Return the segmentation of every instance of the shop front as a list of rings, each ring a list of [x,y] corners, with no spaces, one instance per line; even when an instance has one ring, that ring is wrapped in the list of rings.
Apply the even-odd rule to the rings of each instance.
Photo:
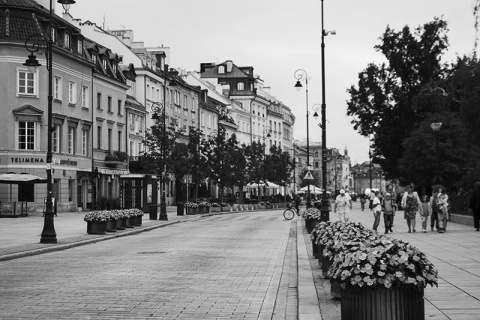
[[[85,208],[89,197],[89,187],[88,180],[84,179],[85,173],[91,172],[91,160],[87,158],[83,158],[72,155],[59,155],[55,154],[52,160],[52,196],[54,199],[57,212],[76,211],[78,207]],[[28,214],[43,213],[45,205],[45,199],[47,195],[47,183],[33,183],[31,184],[0,184],[0,202],[12,202],[25,203]],[[26,173],[37,176],[42,177],[46,179],[46,158],[45,154],[39,153],[9,153],[0,155],[0,173],[6,173],[10,172],[19,173]]]

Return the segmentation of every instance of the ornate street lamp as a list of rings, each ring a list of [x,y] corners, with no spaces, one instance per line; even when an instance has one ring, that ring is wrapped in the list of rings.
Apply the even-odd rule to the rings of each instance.
[[[44,224],[41,236],[40,243],[57,243],[56,232],[54,226],[54,211],[52,193],[52,136],[53,128],[52,123],[53,81],[53,65],[52,61],[53,53],[52,25],[53,15],[52,0],[50,0],[48,32],[48,38],[41,34],[34,34],[28,37],[25,43],[25,47],[30,53],[27,60],[23,65],[28,67],[29,69],[41,66],[34,54],[39,51],[43,51],[46,57],[48,74],[48,93],[47,116],[47,153],[46,157],[47,187],[47,196],[45,205]],[[57,0],[66,10],[76,2],[73,0]]]
[[[161,110],[162,114],[162,122],[163,120],[162,129],[162,160],[161,185],[162,187],[161,192],[160,209],[160,213],[159,220],[168,220],[168,216],[166,212],[166,195],[165,191],[166,169],[165,155],[166,153],[166,121],[165,104],[165,100],[166,82],[164,86],[163,103],[159,102],[155,102],[151,105],[152,115],[152,120],[156,120],[156,121],[160,120],[158,115]]]
[[[307,73],[304,69],[299,69],[294,72],[294,76],[297,81],[294,87],[299,91],[300,91],[303,86],[301,82],[305,80],[306,96],[306,123],[307,143],[307,173],[310,169],[309,154],[309,134],[308,99],[308,81],[310,78]],[[310,182],[308,180],[307,186],[306,207],[310,208],[311,206]]]
[[[325,48],[324,37],[329,34],[336,35],[335,31],[328,31],[324,29],[324,23],[323,4],[324,0],[321,0],[321,17],[322,25],[321,48],[321,56],[322,78],[322,103],[321,107],[322,115],[322,183],[323,181],[322,187],[323,189],[321,203],[321,221],[329,221],[329,204],[330,206],[328,195],[326,191],[327,183],[326,185],[327,167],[327,161],[326,130],[326,115],[325,72]]]

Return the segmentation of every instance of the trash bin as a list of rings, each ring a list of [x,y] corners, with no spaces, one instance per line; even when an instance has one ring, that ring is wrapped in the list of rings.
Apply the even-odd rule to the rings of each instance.
[[[184,214],[184,203],[182,202],[177,202],[177,215],[179,216],[183,216]]]
[[[156,205],[151,205],[149,209],[150,210],[149,213],[149,219],[152,220],[157,220],[158,212],[158,206]]]

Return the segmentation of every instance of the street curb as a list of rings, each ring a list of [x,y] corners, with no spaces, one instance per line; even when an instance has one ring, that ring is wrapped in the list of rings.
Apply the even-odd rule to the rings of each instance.
[[[298,266],[298,320],[322,320],[322,318],[318,301],[318,295],[316,290],[312,271],[308,256],[306,239],[303,234],[302,223],[303,220],[297,220],[297,250],[298,258],[297,256]]]

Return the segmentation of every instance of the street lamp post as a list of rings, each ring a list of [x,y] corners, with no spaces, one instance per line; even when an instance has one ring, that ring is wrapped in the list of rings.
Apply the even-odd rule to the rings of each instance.
[[[439,170],[438,161],[439,157],[438,156],[438,133],[442,125],[443,124],[439,122],[437,123],[431,123],[431,129],[433,130],[435,137],[435,153],[437,161],[435,161],[435,174],[433,179],[433,183],[434,185],[440,183],[441,181],[439,174]]]
[[[329,221],[329,199],[326,191],[327,185],[326,177],[327,175],[327,158],[326,135],[326,110],[325,75],[325,48],[324,37],[330,34],[334,35],[337,33],[334,31],[328,31],[324,29],[324,23],[323,4],[324,0],[321,0],[321,17],[322,25],[321,48],[321,56],[322,78],[322,103],[321,107],[322,115],[322,183],[323,181],[322,187],[323,189],[321,203],[321,221]]]
[[[309,154],[310,156],[309,145],[309,123],[308,100],[308,83],[309,77],[307,73],[304,69],[299,69],[294,72],[294,76],[297,81],[294,87],[299,91],[303,86],[301,81],[305,81],[306,95],[306,122],[307,144],[307,173],[310,169]],[[307,188],[306,205],[307,209],[311,207],[310,181],[308,181]]]
[[[165,156],[166,150],[166,127],[165,98],[166,84],[165,82],[163,92],[163,103],[159,102],[155,102],[151,105],[151,109],[153,113],[151,118],[154,120],[159,120],[158,112],[162,111],[162,122],[163,120],[162,127],[162,150],[161,185],[162,187],[161,192],[160,209],[160,213],[159,220],[168,220],[168,216],[166,212],[166,195],[165,190],[166,168]]]
[[[47,153],[46,157],[47,189],[47,194],[45,206],[44,220],[44,224],[41,236],[40,243],[57,243],[56,232],[54,226],[54,207],[52,195],[52,160],[53,156],[52,149],[52,135],[53,129],[52,125],[53,119],[52,111],[53,93],[53,65],[52,61],[53,53],[52,25],[53,15],[53,11],[52,0],[50,0],[49,7],[48,37],[38,34],[34,34],[28,37],[25,44],[26,48],[30,53],[24,65],[30,68],[35,68],[41,66],[36,59],[35,53],[41,50],[45,53],[47,62],[48,78],[48,82],[47,127]],[[67,12],[70,6],[76,2],[73,0],[57,0],[64,8]],[[30,39],[33,43],[29,44]]]

